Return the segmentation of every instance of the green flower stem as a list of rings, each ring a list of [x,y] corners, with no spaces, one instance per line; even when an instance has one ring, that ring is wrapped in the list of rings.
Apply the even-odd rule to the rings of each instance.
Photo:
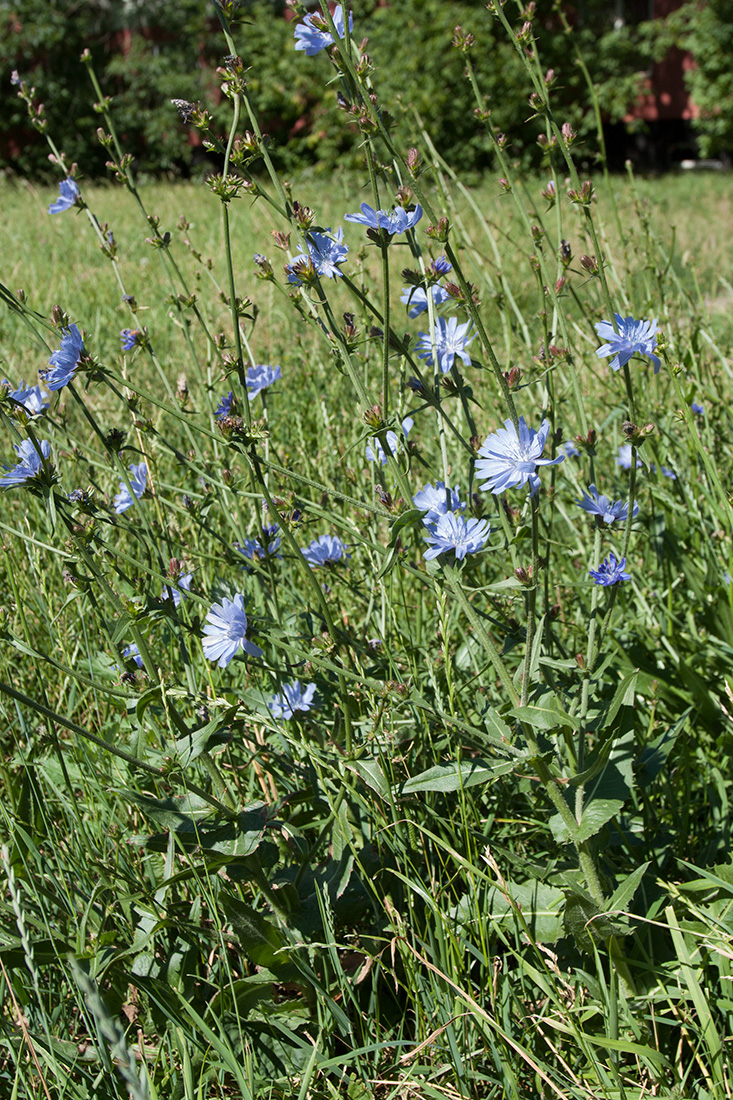
[[[383,304],[384,328],[382,340],[383,378],[383,401],[384,417],[388,419],[390,404],[389,382],[390,384],[389,369],[390,337],[390,313],[391,309],[390,298],[389,257],[389,245],[387,241],[383,240],[380,247],[383,290]]]
[[[526,595],[526,631],[525,654],[521,691],[521,706],[527,706],[530,688],[530,675],[532,659],[532,653],[536,622],[536,609],[539,578],[539,491],[534,496],[530,498],[532,536],[532,571],[531,582]]]
[[[520,698],[515,688],[511,677],[502,659],[497,647],[480,618],[471,604],[461,584],[460,577],[460,571],[454,566],[445,564],[442,571],[444,577],[454,596],[464,612],[487,653],[510,702],[514,707],[520,704]]]

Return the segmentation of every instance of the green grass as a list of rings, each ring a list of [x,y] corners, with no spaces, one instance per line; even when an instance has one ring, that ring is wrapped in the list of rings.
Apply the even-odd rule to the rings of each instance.
[[[115,232],[119,282],[84,213],[45,214],[52,196],[30,187],[3,185],[2,283],[26,298],[0,317],[1,368],[14,385],[44,366],[60,335],[49,324],[54,304],[81,326],[101,375],[61,391],[36,431],[51,440],[59,482],[2,494],[0,701],[3,860],[0,1095],[16,1098],[374,1098],[724,1098],[730,1094],[731,966],[730,758],[733,621],[731,539],[730,203],[726,176],[600,181],[594,212],[614,306],[624,315],[661,318],[663,370],[634,359],[629,376],[638,425],[653,424],[634,486],[641,512],[632,527],[593,528],[574,503],[592,480],[614,500],[629,495],[629,475],[615,463],[630,405],[623,377],[597,358],[594,323],[608,314],[601,286],[578,261],[593,251],[581,212],[565,200],[548,212],[539,180],[512,180],[514,195],[503,195],[493,178],[469,193],[431,168],[423,181],[471,282],[501,370],[522,372],[512,396],[532,427],[548,415],[558,444],[593,429],[597,438],[581,455],[544,470],[536,506],[518,489],[501,502],[478,487],[471,436],[484,440],[507,414],[481,341],[471,347],[474,362],[418,395],[408,385],[421,318],[410,322],[399,299],[402,269],[418,262],[405,237],[390,244],[392,329],[387,423],[365,405],[384,402],[384,343],[372,307],[384,311],[379,255],[357,226],[347,226],[350,257],[313,324],[307,296],[289,293],[270,231],[291,229],[261,200],[230,205],[235,291],[252,299],[242,326],[246,361],[282,364],[283,381],[253,407],[255,428],[218,430],[212,412],[227,389],[238,390],[225,249],[220,203],[205,186],[146,185],[139,196],[173,238],[167,264],[132,196],[115,187],[81,187],[90,209]],[[490,547],[455,570],[452,558],[426,564],[424,530],[407,497],[443,476],[461,487],[468,514],[491,519]],[[220,669],[202,657],[201,628],[212,602],[243,592],[251,637],[265,652]],[[370,192],[339,176],[325,195],[322,181],[294,181],[291,194],[334,229]],[[296,721],[276,721],[266,702],[293,679],[317,683],[318,707]],[[409,413],[415,420],[408,446],[385,469],[365,461],[365,443]],[[154,491],[120,517],[110,507],[124,468],[145,454]],[[338,534],[350,548],[349,565],[311,572],[298,551],[322,533]],[[281,524],[283,557],[247,565],[233,544],[260,535],[261,520]],[[612,593],[592,587],[586,571],[610,550],[627,553],[632,580]],[[122,357],[118,332],[135,324],[121,294],[134,294],[151,348]],[[560,238],[574,250],[561,295],[542,287],[531,258],[555,270]],[[160,594],[182,569],[195,572],[191,593],[177,609]],[[255,278],[253,252],[271,256],[276,282]],[[142,647],[144,672],[122,654],[132,641]],[[349,309],[359,332],[349,350],[342,317]],[[91,486],[91,503],[70,506],[67,493]],[[6,457],[20,430],[6,415]],[[125,434],[121,454],[108,444],[111,429]],[[539,354],[551,342],[568,350],[556,359]],[[436,256],[422,225],[414,241]],[[546,233],[536,250],[526,221]]]

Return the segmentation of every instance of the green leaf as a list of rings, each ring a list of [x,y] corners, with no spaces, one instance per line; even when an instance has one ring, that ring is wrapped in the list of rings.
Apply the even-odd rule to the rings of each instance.
[[[626,910],[631,902],[646,871],[651,861],[647,861],[639,867],[625,878],[625,879],[617,888],[608,903],[609,910]]]
[[[378,761],[374,759],[362,758],[358,760],[350,761],[347,765],[348,769],[356,774],[367,786],[384,799],[388,799],[390,794],[390,786]]]
[[[508,713],[534,730],[547,731],[557,729],[560,725],[573,729],[579,729],[579,721],[567,713],[555,695],[547,692],[536,704],[532,704],[522,707],[514,707]]]
[[[494,764],[478,759],[474,760],[435,766],[407,780],[401,790],[402,795],[433,791],[445,793],[489,782],[513,770],[515,765],[513,761],[504,761]]]
[[[612,819],[620,810],[623,805],[623,800],[615,799],[603,799],[599,798],[588,803],[585,807],[580,822],[571,833],[560,814],[556,814],[551,817],[549,824],[554,837],[559,843],[566,843],[572,840],[575,843],[580,843],[589,839],[598,833],[608,821]]]
[[[539,942],[550,943],[556,942],[563,935],[563,914],[565,895],[563,891],[557,887],[536,881],[519,884],[509,881],[506,885],[506,890],[495,887],[488,891],[486,903],[486,911],[492,924],[506,927],[508,925],[515,926],[518,921],[525,921],[533,938]]]
[[[282,967],[290,962],[284,935],[270,922],[258,912],[248,905],[234,897],[224,897],[221,903],[227,918],[248,959],[256,965],[277,973]]]
[[[650,785],[665,766],[668,758],[693,709],[689,707],[676,722],[645,747],[639,757],[636,765],[637,779],[640,786],[644,788]]]

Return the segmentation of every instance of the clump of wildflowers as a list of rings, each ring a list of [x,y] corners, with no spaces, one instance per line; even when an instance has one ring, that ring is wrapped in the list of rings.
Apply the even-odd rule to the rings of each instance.
[[[242,593],[236,593],[232,601],[224,597],[220,604],[213,604],[206,617],[203,633],[203,650],[206,658],[217,663],[220,668],[225,668],[236,654],[239,648],[252,657],[261,657],[263,652],[260,648],[246,638],[247,622]]]
[[[554,459],[541,458],[550,430],[550,423],[546,418],[538,431],[527,427],[524,417],[520,417],[516,428],[510,419],[505,420],[504,427],[489,435],[479,450],[476,465],[476,477],[488,479],[480,487],[496,494],[504,493],[507,489],[529,484],[530,496],[534,496],[540,487],[540,479],[536,469],[540,466],[553,465],[563,462],[565,455],[558,456]]]
[[[267,704],[274,717],[287,720],[294,718],[297,712],[309,712],[314,705],[314,698],[316,687],[315,683],[302,684],[297,680],[290,684],[284,684],[281,691],[275,695]]]
[[[631,316],[624,318],[615,312],[616,329],[609,321],[598,322],[595,326],[599,337],[607,342],[595,351],[599,358],[613,357],[609,365],[616,372],[636,354],[640,354],[650,358],[654,365],[654,373],[657,373],[661,365],[660,360],[654,353],[656,349],[655,335],[658,329],[657,320],[647,321],[635,321]]]

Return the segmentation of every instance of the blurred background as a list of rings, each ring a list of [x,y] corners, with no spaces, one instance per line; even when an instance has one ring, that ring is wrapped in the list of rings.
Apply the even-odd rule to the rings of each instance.
[[[220,102],[215,69],[221,61],[221,37],[211,3],[201,0],[0,0],[0,79],[6,94],[0,120],[0,172],[41,180],[54,173],[43,136],[30,125],[24,103],[11,94],[12,72],[35,87],[57,144],[88,178],[106,178],[105,152],[95,137],[101,119],[94,111],[92,90],[79,57],[89,47],[126,150],[134,155],[137,174],[168,178],[201,174],[216,166],[195,130],[186,131],[170,99],[202,103],[225,127],[229,108]],[[578,130],[589,171],[599,158],[598,118],[587,83],[594,85],[610,169],[620,171],[628,158],[638,171],[661,171],[708,161],[708,167],[729,167],[733,148],[733,0],[582,0],[576,5],[538,2],[534,22],[540,53],[552,74],[556,115]],[[475,104],[460,52],[451,45],[456,24],[476,38],[472,58],[495,128],[507,134],[512,155],[523,167],[540,169],[543,156],[526,98],[520,60],[510,44],[500,38],[483,0],[354,0],[355,37],[380,59],[373,83],[381,99],[395,106],[394,123],[403,146],[411,145],[424,128],[440,153],[465,177],[493,168],[488,138],[474,116]],[[359,166],[361,134],[337,104],[338,83],[329,82],[330,64],[324,53],[305,66],[293,47],[292,12],[282,0],[243,0],[238,13],[237,41],[246,65],[256,58],[250,91],[280,171],[324,173]]]

